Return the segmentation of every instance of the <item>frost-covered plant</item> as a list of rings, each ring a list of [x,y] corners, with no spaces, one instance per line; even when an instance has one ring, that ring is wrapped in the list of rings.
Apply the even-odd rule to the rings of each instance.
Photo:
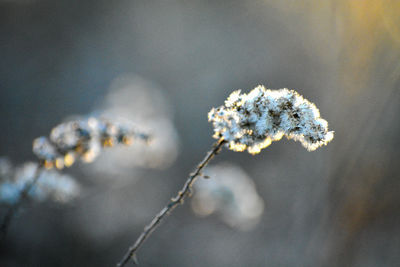
[[[283,136],[296,141],[300,141],[307,150],[312,151],[323,145],[325,145],[333,139],[333,131],[328,131],[328,123],[320,117],[319,111],[314,104],[305,99],[293,90],[284,89],[274,90],[266,89],[262,86],[258,86],[247,94],[241,94],[239,90],[232,93],[225,102],[224,106],[214,108],[209,112],[208,117],[214,128],[214,138],[218,140],[197,167],[194,172],[190,174],[183,187],[178,193],[153,219],[144,229],[142,233],[117,265],[119,267],[123,266],[131,259],[136,262],[136,252],[143,243],[158,226],[164,218],[190,195],[192,186],[198,177],[202,175],[202,171],[209,162],[222,148],[226,144],[228,148],[234,151],[243,151],[247,149],[249,153],[256,154],[271,144],[271,142],[280,140]]]
[[[59,125],[51,130],[50,138],[44,137],[40,137],[34,140],[33,145],[33,151],[43,164],[45,168],[50,169],[54,167],[58,169],[71,166],[75,161],[78,157],[84,162],[91,162],[99,155],[102,148],[107,147],[111,147],[117,144],[131,145],[135,139],[149,141],[149,135],[137,131],[133,125],[129,123],[116,120],[112,120],[103,118],[88,117],[90,118],[66,122]]]
[[[1,182],[0,193],[0,199],[4,202],[13,203],[6,214],[0,227],[2,237],[6,234],[12,218],[19,208],[22,202],[28,197],[32,197],[38,199],[44,199],[49,197],[62,202],[77,194],[78,188],[77,183],[68,176],[62,175],[53,170],[49,172],[52,168],[61,169],[71,166],[77,159],[81,159],[84,163],[92,162],[99,154],[102,148],[111,147],[117,144],[131,145],[136,140],[141,140],[146,142],[150,140],[150,136],[137,130],[130,122],[123,121],[116,119],[90,117],[63,123],[52,129],[49,138],[45,137],[40,137],[34,140],[33,145],[33,151],[39,160],[39,164],[28,164],[11,176],[6,174],[11,172],[9,167],[4,167],[0,172],[4,178]],[[6,166],[6,163],[1,163]]]
[[[228,144],[229,149],[236,151],[243,151],[247,149],[249,153],[256,154],[271,144],[272,141],[278,141],[284,136],[289,139],[299,141],[307,150],[312,151],[323,145],[325,145],[333,139],[333,131],[329,131],[327,121],[321,118],[319,111],[315,105],[304,98],[294,90],[283,89],[275,90],[265,89],[265,87],[260,85],[247,94],[241,94],[240,90],[234,91],[225,102],[225,105],[211,110],[208,115],[209,121],[214,125],[214,138],[218,139],[223,138]]]

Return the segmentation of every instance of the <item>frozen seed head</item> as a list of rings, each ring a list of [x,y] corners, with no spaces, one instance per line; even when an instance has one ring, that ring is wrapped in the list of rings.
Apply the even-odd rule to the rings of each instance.
[[[121,144],[128,145],[132,144],[134,140],[142,140],[146,142],[150,140],[150,136],[144,133],[137,131],[130,123],[102,118],[91,117],[86,119],[71,121],[61,124],[52,129],[51,133],[49,138],[45,137],[40,137],[34,140],[33,145],[33,152],[41,161],[44,167],[48,169],[55,167],[58,169],[71,166],[78,157],[85,162],[92,162],[100,153],[103,147],[111,147],[117,144]]]
[[[319,111],[315,105],[304,98],[294,90],[285,89],[271,90],[260,85],[247,94],[241,94],[240,90],[234,91],[227,99],[224,106],[211,109],[208,115],[209,122],[212,122],[214,129],[214,138],[218,139],[223,138],[227,143],[229,149],[236,151],[243,151],[247,149],[249,153],[256,154],[271,144],[271,142],[280,140],[284,136],[289,139],[299,141],[307,150],[312,151],[323,145],[325,145],[333,139],[334,132],[328,130],[328,125],[327,121],[321,118]]]

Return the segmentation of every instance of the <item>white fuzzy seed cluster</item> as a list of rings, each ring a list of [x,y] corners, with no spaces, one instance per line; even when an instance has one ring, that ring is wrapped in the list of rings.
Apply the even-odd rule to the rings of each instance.
[[[312,151],[323,145],[325,145],[333,139],[334,132],[328,130],[328,125],[327,121],[321,118],[319,111],[315,105],[304,98],[294,90],[283,89],[275,90],[266,89],[265,87],[260,85],[247,94],[241,94],[240,90],[234,91],[225,102],[225,105],[211,110],[208,115],[209,121],[213,123],[214,131],[214,138],[218,139],[222,138],[227,142],[229,149],[236,151],[243,151],[247,149],[249,153],[256,154],[271,144],[271,142],[280,140],[283,136],[300,142],[307,150]]]
[[[46,169],[50,169],[54,167],[58,169],[71,166],[75,162],[76,158],[80,158],[83,162],[92,162],[99,154],[102,148],[107,147],[111,147],[117,144],[131,145],[134,139],[140,139],[146,141],[150,139],[149,135],[136,131],[133,126],[126,122],[101,118],[89,117],[91,118],[72,121],[60,124],[51,130],[50,138],[40,137],[34,140],[33,145],[33,152],[41,161]]]

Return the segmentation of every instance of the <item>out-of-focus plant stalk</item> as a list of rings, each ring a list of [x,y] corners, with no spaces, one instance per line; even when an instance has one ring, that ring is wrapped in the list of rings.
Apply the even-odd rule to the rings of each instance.
[[[40,163],[37,167],[33,176],[31,180],[31,182],[27,183],[23,189],[21,191],[18,199],[8,210],[3,219],[0,229],[0,240],[4,239],[8,231],[8,229],[13,218],[27,198],[28,198],[29,192],[34,188],[40,177],[41,172],[43,171],[44,167],[43,163]]]

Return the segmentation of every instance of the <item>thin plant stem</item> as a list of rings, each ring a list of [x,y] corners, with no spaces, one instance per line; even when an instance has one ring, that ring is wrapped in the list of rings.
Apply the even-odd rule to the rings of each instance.
[[[136,256],[136,252],[141,246],[144,242],[160,224],[179,204],[183,204],[184,199],[188,196],[190,196],[192,186],[196,180],[201,174],[201,171],[220,150],[222,146],[226,141],[222,138],[214,144],[213,147],[207,154],[204,158],[197,166],[194,172],[191,173],[182,188],[175,197],[171,199],[169,203],[158,213],[148,225],[146,225],[143,231],[132,246],[128,250],[122,259],[117,265],[117,267],[123,267],[131,258],[137,264]]]
[[[28,197],[29,193],[39,180],[40,174],[43,168],[43,164],[39,164],[39,165],[36,169],[32,178],[31,181],[26,183],[24,187],[21,191],[18,199],[17,202],[12,205],[8,210],[3,219],[2,223],[0,227],[0,240],[4,239],[7,233],[10,226],[11,222],[15,215],[19,210],[22,205]]]

